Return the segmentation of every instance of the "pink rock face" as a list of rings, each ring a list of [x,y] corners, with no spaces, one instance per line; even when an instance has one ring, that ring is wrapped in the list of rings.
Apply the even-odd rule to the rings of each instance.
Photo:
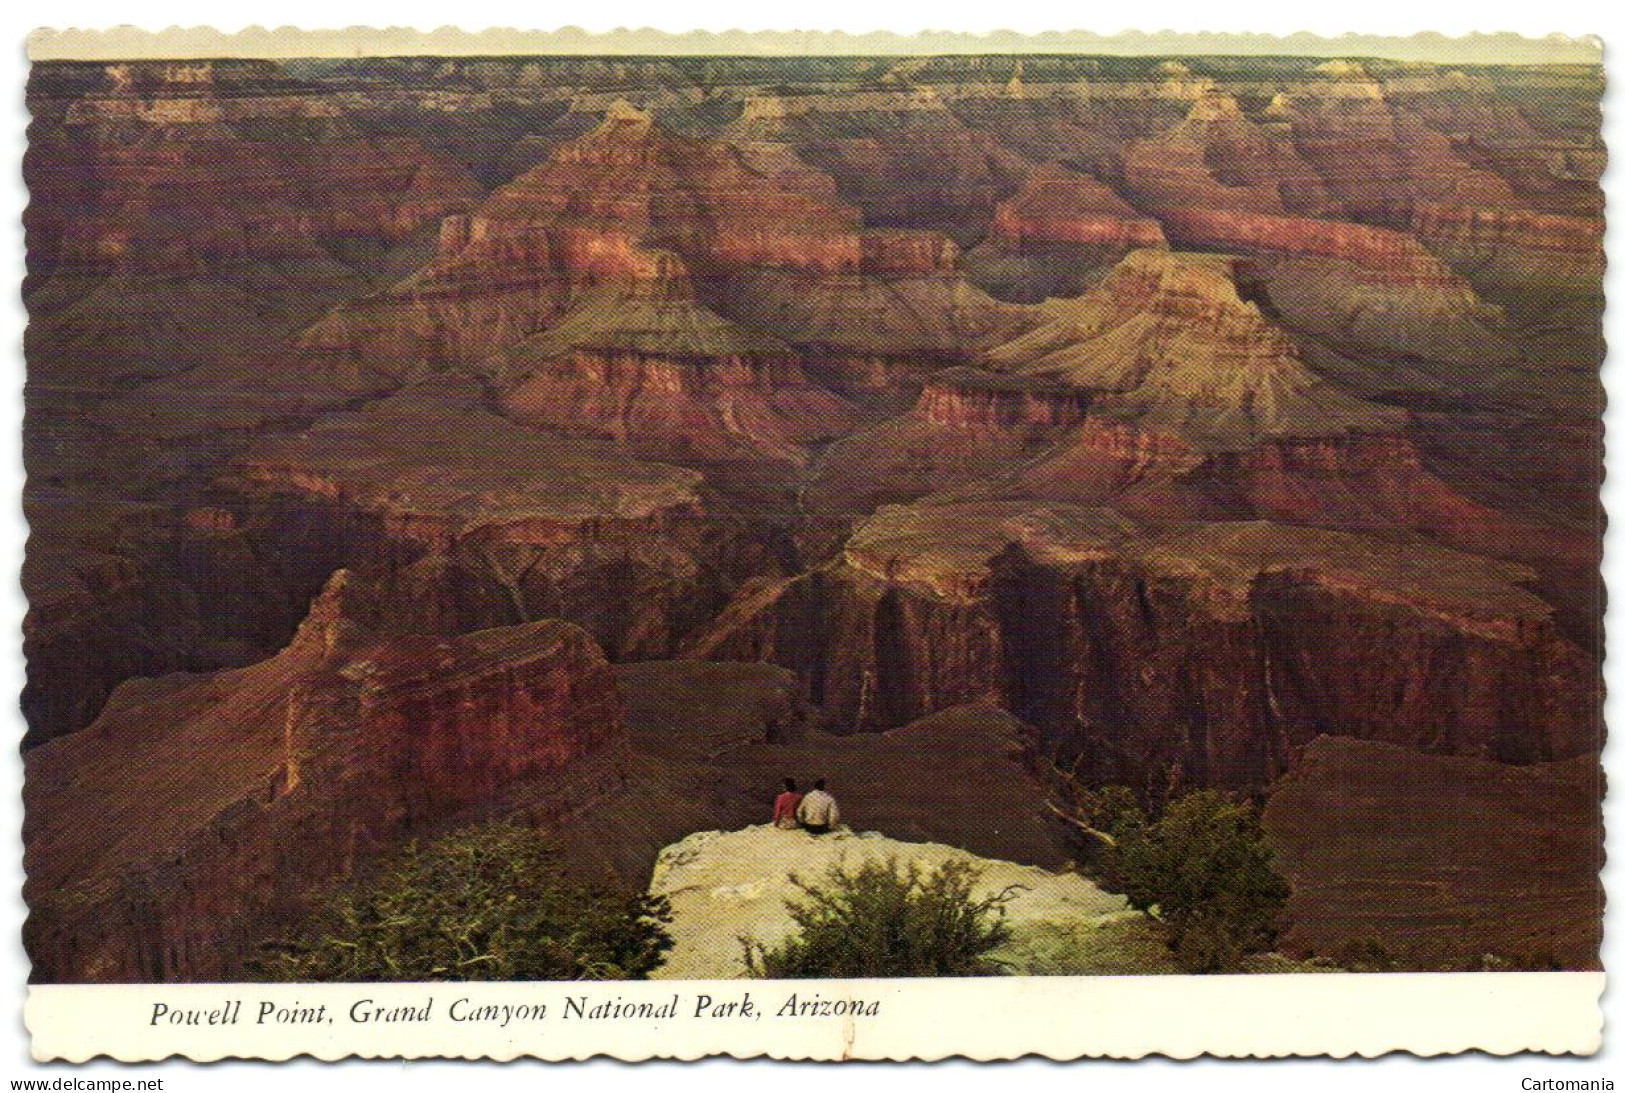
[[[940,232],[895,230],[867,232],[859,238],[860,258],[858,267],[861,272],[877,276],[950,274],[956,270],[958,262],[958,249],[948,237]]]
[[[1418,99],[1401,93],[1397,102],[1385,84],[1353,66],[1276,99],[1267,113],[1288,126],[1294,144],[1350,212],[1357,216],[1383,218],[1403,213],[1412,203],[1454,195],[1465,203],[1503,207],[1516,203],[1515,195],[1505,179],[1466,160],[1446,134],[1456,127],[1452,119],[1430,109],[1431,119],[1409,109]],[[1447,90],[1435,102],[1462,97]],[[1489,137],[1496,127],[1480,131]]]
[[[1237,289],[1247,263],[1164,251],[1135,251],[1081,298],[1047,303],[1042,324],[989,353],[989,361],[1021,377],[1046,379],[1086,396],[1087,418],[1028,463],[1009,472],[1008,494],[1110,505],[1149,520],[1265,519],[1309,526],[1356,529],[1401,528],[1423,532],[1445,543],[1492,556],[1528,559],[1552,554],[1578,560],[1578,545],[1472,499],[1425,467],[1404,412],[1351,395],[1309,367],[1297,341]],[[1443,270],[1408,237],[1361,228],[1374,237]],[[1322,242],[1334,244],[1342,226],[1308,220]],[[1393,270],[1400,264],[1391,254],[1383,259]]]
[[[578,758],[612,745],[622,733],[619,702],[603,656],[580,630],[560,622],[488,630],[452,639],[399,638],[346,673],[360,680],[361,734],[394,754],[392,772],[412,820],[421,820],[494,801],[525,778],[560,773]]]
[[[576,294],[608,280],[650,286],[643,290],[686,294],[689,268],[780,265],[820,272],[856,271],[862,260],[857,213],[839,202],[829,178],[794,162],[765,171],[747,169],[736,152],[724,145],[669,136],[643,114],[624,106],[614,109],[595,131],[556,150],[548,160],[500,189],[475,211],[442,226],[437,260],[388,293],[343,309],[306,335],[309,347],[379,359],[406,352],[432,352],[431,360],[472,360],[515,343],[564,309]]]
[[[1125,186],[1178,243],[1208,248],[1332,258],[1382,273],[1392,285],[1460,287],[1450,270],[1417,245],[1476,269],[1492,258],[1513,266],[1534,264],[1536,275],[1597,276],[1601,220],[1539,164],[1558,154],[1529,120],[1463,78],[1434,87],[1373,79],[1356,65],[1280,95],[1255,119],[1245,116],[1228,96],[1216,93],[1198,101],[1184,123],[1125,151]]]
[[[1401,528],[1421,532],[1458,548],[1495,557],[1526,559],[1553,556],[1578,561],[1585,557],[1584,543],[1514,518],[1469,498],[1424,467],[1414,442],[1398,434],[1355,434],[1339,438],[1276,438],[1242,451],[1209,453],[1193,450],[1177,433],[1094,416],[1065,447],[1022,472],[1022,487],[1034,496],[1092,503],[1108,502],[1133,515],[1149,519],[1261,519],[1326,528],[1365,529]]]
[[[784,144],[795,148],[801,157],[837,180],[844,195],[871,225],[898,227],[945,224],[955,228],[984,225],[998,199],[1003,176],[1016,158],[986,133],[966,126],[940,97],[928,91],[867,89],[853,93],[784,96],[761,93],[750,95],[739,118],[724,131],[727,138],[744,143]]]
[[[1197,100],[1185,120],[1162,134],[1130,145],[1124,152],[1125,188],[1130,195],[1158,213],[1174,208],[1222,208],[1268,215],[1323,215],[1334,207],[1316,171],[1302,159],[1291,140],[1248,119],[1230,94],[1214,91]]]
[[[1097,416],[1093,416],[1064,445],[1021,471],[1022,486],[1033,495],[1085,502],[1099,502],[1154,483],[1165,485],[1201,464],[1202,454],[1175,431],[1141,426],[1131,422]]]
[[[1363,528],[1400,527],[1419,531],[1458,548],[1493,557],[1528,559],[1550,556],[1576,561],[1585,557],[1587,548],[1574,537],[1543,528],[1474,501],[1425,468],[1413,441],[1399,436],[1359,436],[1340,441],[1286,442],[1267,445],[1231,465],[1225,460],[1199,473],[1217,482],[1233,473],[1252,511],[1262,518],[1325,527]]]
[[[424,825],[516,800],[539,816],[556,816],[601,792],[624,736],[619,696],[603,654],[579,628],[552,621],[445,639],[369,636],[351,616],[342,572],[314,604],[296,639],[278,656],[249,668],[212,675],[134,681],[119,691],[94,726],[29,753],[29,816],[51,818],[27,832],[31,915],[26,932],[36,982],[195,981],[242,973],[253,946],[296,918],[311,890],[346,877],[356,866]],[[163,810],[153,809],[150,779],[130,777],[137,770],[159,778],[176,793]]]
[[[707,503],[700,471],[641,460],[611,440],[532,429],[485,409],[482,389],[460,382],[433,395],[422,386],[351,415],[334,415],[320,428],[263,443],[245,455],[238,467],[255,495],[301,512],[305,527],[341,540],[345,556],[379,586],[385,616],[402,629],[446,634],[554,616],[581,624],[615,658],[648,659],[670,656],[678,640],[717,608],[745,576],[782,571],[782,535],[765,520]]]

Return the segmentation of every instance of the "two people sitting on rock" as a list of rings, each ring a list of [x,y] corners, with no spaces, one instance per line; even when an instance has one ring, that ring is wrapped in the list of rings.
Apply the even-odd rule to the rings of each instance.
[[[815,780],[813,789],[804,795],[799,792],[795,779],[785,778],[784,789],[775,800],[773,822],[776,827],[791,828],[799,826],[815,836],[828,833],[840,823],[840,816],[837,801],[826,789],[825,779],[820,778]]]

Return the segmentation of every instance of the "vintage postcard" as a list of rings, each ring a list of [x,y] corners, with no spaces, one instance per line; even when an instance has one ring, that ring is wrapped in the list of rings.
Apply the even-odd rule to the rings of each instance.
[[[1596,1052],[1601,1043],[1603,133],[1601,44],[1593,39],[1198,35],[884,36],[170,31],[38,31],[30,41],[26,310],[25,839],[29,1028],[38,1060],[288,1057],[970,1059]]]

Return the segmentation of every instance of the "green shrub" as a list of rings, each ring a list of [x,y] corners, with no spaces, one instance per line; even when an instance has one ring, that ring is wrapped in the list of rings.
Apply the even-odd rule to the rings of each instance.
[[[746,962],[753,976],[768,978],[849,978],[990,975],[1001,969],[987,954],[1009,939],[1004,907],[1013,894],[1010,890],[978,899],[972,893],[982,871],[965,862],[948,861],[926,875],[912,862],[903,870],[894,857],[885,863],[868,861],[852,873],[833,867],[821,883],[809,884],[792,875],[791,880],[805,896],[785,904],[799,931],[773,950],[744,939]]]
[[[504,822],[464,830],[425,844],[413,843],[370,878],[337,893],[330,906],[310,920],[296,937],[272,944],[261,966],[270,978],[288,981],[556,980],[643,978],[661,963],[672,942],[663,925],[671,920],[665,899],[614,893],[583,886],[568,879],[555,849],[531,831]]]
[[[1103,881],[1124,894],[1133,907],[1153,914],[1168,926],[1170,943],[1182,967],[1191,972],[1225,972],[1239,970],[1243,955],[1268,950],[1275,942],[1275,923],[1290,890],[1283,878],[1275,872],[1255,810],[1250,803],[1234,801],[1219,791],[1201,790],[1174,800],[1154,823],[1121,825],[1116,843],[1103,857]]]
[[[1142,830],[1148,822],[1145,812],[1132,791],[1122,785],[1110,785],[1097,790],[1080,790],[1075,794],[1074,809],[1089,825],[1115,839],[1120,840]]]

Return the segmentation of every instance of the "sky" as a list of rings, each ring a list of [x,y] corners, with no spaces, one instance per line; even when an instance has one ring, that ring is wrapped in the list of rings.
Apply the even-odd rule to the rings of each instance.
[[[156,32],[125,26],[102,30],[40,29],[28,36],[30,60],[182,59],[234,57],[340,57],[374,55],[628,55],[692,54],[789,55],[1001,53],[1065,53],[1123,55],[1286,55],[1375,57],[1454,64],[1599,63],[1602,45],[1594,35],[1525,37],[1511,33],[1471,34],[1454,37],[1434,32],[1409,36],[1226,33],[1130,32],[1106,35],[1073,30],[1025,35],[1010,31],[979,33],[927,31],[914,35],[889,32],[847,33],[779,31],[733,31],[675,34],[659,30],[610,30],[598,35],[572,26],[554,31],[484,30],[473,32],[447,27],[426,31],[405,27],[332,30],[250,27],[232,35],[210,27],[174,28]]]

